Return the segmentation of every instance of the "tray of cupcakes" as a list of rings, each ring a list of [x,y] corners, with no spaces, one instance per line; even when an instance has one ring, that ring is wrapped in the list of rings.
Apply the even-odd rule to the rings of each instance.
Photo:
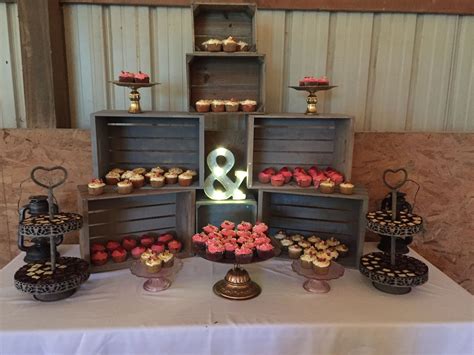
[[[248,99],[242,100],[228,99],[230,100],[218,99],[203,99],[196,101],[195,106],[196,111],[200,113],[204,113],[208,112],[219,113],[229,112],[233,113],[238,112],[255,112],[257,109],[257,101]]]
[[[194,189],[199,188],[198,174],[195,170],[185,169],[174,167],[167,170],[159,166],[149,170],[145,168],[136,168],[132,170],[126,170],[119,168],[114,168],[106,174],[104,179],[93,179],[88,185],[88,194],[96,196],[108,193],[131,194],[134,190],[141,189],[156,189],[160,188],[165,189]]]
[[[251,48],[248,43],[247,43],[234,37],[230,36],[223,40],[216,38],[212,38],[205,41],[201,43],[201,47],[204,51],[213,52],[238,53],[241,52],[247,52],[252,49],[254,50],[254,48]]]
[[[216,262],[231,264],[246,264],[264,261],[280,254],[280,248],[277,242],[267,235],[268,226],[261,222],[254,225],[248,222],[244,221],[236,225],[234,222],[226,220],[218,227],[210,224],[202,228],[202,232],[195,234],[192,238],[193,247],[196,254],[208,260]]]
[[[355,186],[348,181],[344,182],[344,175],[332,167],[328,167],[323,170],[314,165],[307,170],[301,167],[295,167],[293,170],[288,167],[283,167],[278,170],[272,167],[268,167],[258,173],[258,182],[266,187],[282,187],[286,189],[299,188],[313,188],[322,193],[329,194],[336,192],[347,195],[353,194]]]
[[[160,257],[164,260],[170,258],[170,253],[174,257],[179,257],[182,250],[182,243],[172,232],[160,234],[151,232],[140,236],[130,235],[122,238],[105,241],[99,240],[91,243],[90,248],[90,260],[92,272],[100,272],[127,268],[136,260],[141,260],[143,254],[147,255],[152,253],[158,257]]]

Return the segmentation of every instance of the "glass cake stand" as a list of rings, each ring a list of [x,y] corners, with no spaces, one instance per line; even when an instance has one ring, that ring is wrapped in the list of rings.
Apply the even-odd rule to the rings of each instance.
[[[326,293],[330,291],[330,286],[327,281],[339,278],[343,276],[345,268],[332,260],[327,274],[318,274],[312,269],[307,269],[302,267],[300,260],[293,260],[292,267],[293,271],[300,275],[305,277],[309,280],[304,281],[303,287],[306,291],[314,293]]]
[[[162,291],[167,289],[171,286],[172,282],[172,278],[180,271],[184,263],[179,259],[175,257],[174,260],[173,266],[169,267],[163,267],[160,271],[156,273],[152,273],[148,272],[145,265],[139,260],[134,261],[130,268],[132,274],[138,277],[144,278],[148,279],[144,282],[143,287],[146,291],[153,292],[157,292]]]

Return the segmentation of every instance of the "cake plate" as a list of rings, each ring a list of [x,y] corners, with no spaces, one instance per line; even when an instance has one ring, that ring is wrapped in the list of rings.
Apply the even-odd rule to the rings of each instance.
[[[116,81],[110,81],[115,85],[122,87],[126,87],[132,90],[129,95],[130,105],[128,111],[130,113],[134,113],[134,114],[143,112],[140,105],[140,95],[138,91],[139,88],[152,87],[161,84],[157,82],[145,83],[124,82]]]
[[[397,191],[404,185],[408,179],[408,172],[404,169],[399,169],[395,170],[389,169],[384,171],[383,176],[383,181],[385,185],[391,189],[392,199],[392,205],[390,210],[381,210],[367,213],[366,217],[367,221],[366,228],[372,232],[390,237],[390,253],[380,252],[371,253],[361,257],[359,268],[360,272],[371,280],[374,287],[381,291],[392,294],[405,294],[410,292],[412,287],[424,284],[428,279],[428,266],[421,261],[414,258],[396,253],[396,241],[397,237],[402,238],[411,237],[423,230],[423,221],[421,216],[403,211],[397,211]],[[399,182],[395,184],[390,183],[387,178],[390,174],[394,175],[401,174],[401,178]]]
[[[175,257],[174,260],[173,266],[169,267],[163,267],[160,271],[156,273],[152,273],[148,272],[145,265],[139,260],[134,261],[130,268],[132,274],[138,277],[147,278],[147,281],[144,282],[143,287],[146,291],[153,292],[157,292],[162,291],[167,289],[171,286],[172,282],[172,278],[180,271],[184,263],[179,259]]]
[[[197,255],[207,260],[214,262],[226,264],[233,264],[233,268],[228,271],[224,279],[214,284],[213,288],[213,292],[217,295],[224,298],[232,300],[245,300],[257,297],[261,292],[261,287],[256,282],[252,281],[248,272],[243,268],[241,264],[236,263],[235,260],[224,258],[218,261],[210,260],[206,257],[206,252],[202,250],[195,250]],[[274,247],[274,253],[271,257],[264,259],[254,256],[249,264],[252,264],[265,261],[279,255],[281,251],[273,239],[272,240],[272,244]]]
[[[317,86],[290,86],[288,87],[299,91],[307,91],[309,94],[306,101],[307,101],[307,106],[305,114],[310,115],[317,115],[318,113],[317,107],[318,99],[316,93],[316,92],[329,90],[338,86],[330,85],[319,85]]]
[[[302,276],[303,276],[309,279],[304,282],[303,287],[306,291],[314,293],[326,293],[330,291],[330,284],[326,281],[339,278],[343,276],[345,270],[343,266],[333,261],[332,260],[327,274],[318,274],[312,269],[307,269],[302,267],[300,260],[293,260],[292,267],[293,271]]]

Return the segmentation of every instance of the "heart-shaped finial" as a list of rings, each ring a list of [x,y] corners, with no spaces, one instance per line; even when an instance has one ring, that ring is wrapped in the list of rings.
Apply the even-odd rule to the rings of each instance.
[[[400,168],[395,170],[392,169],[388,169],[384,171],[383,176],[383,181],[386,186],[393,190],[397,190],[404,185],[408,178],[408,174],[406,170],[404,168]],[[396,183],[389,181],[388,179],[392,180],[393,178],[397,178],[398,176],[398,182]]]
[[[39,166],[34,168],[31,172],[31,179],[38,185],[48,189],[50,188],[52,189],[59,186],[65,182],[67,178],[68,174],[66,169],[61,166],[55,166],[51,168],[47,168],[42,166]],[[40,174],[38,177],[38,173],[42,173],[42,177]],[[58,172],[61,174],[54,174]]]

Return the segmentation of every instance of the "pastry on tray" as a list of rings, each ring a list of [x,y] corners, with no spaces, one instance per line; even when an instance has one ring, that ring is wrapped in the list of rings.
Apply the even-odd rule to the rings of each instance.
[[[168,184],[176,184],[178,179],[178,175],[173,173],[168,172],[164,174],[165,180],[167,185]]]
[[[131,176],[129,180],[132,184],[134,188],[140,188],[144,186],[145,184],[145,179],[143,175],[139,174],[133,174],[135,175]]]
[[[164,176],[158,175],[155,173],[153,173],[150,177],[150,183],[152,187],[157,188],[161,187],[165,185],[165,180],[166,178]]]
[[[237,50],[240,51],[249,51],[250,47],[249,44],[243,41],[239,41],[237,44]]]
[[[222,41],[222,48],[224,52],[233,52],[237,51],[237,47],[238,45],[234,38],[231,36],[228,37],[228,38]]]
[[[319,188],[322,193],[329,194],[334,192],[335,190],[335,183],[329,179],[325,181],[324,181],[319,184]]]
[[[119,172],[111,171],[106,174],[105,179],[106,184],[111,185],[116,185],[121,179],[121,175]]]
[[[239,102],[231,99],[232,100],[226,100],[225,103],[225,111],[228,112],[238,112],[239,110]]]

